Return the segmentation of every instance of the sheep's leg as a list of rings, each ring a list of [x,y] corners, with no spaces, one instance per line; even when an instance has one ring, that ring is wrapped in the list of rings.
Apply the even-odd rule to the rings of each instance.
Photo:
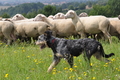
[[[81,38],[86,38],[87,37],[85,33],[83,32],[78,32],[79,35],[81,35]]]
[[[7,41],[7,45],[11,45],[12,44],[12,40],[8,39]]]
[[[56,32],[54,31],[52,32],[53,36],[56,36]]]
[[[103,31],[104,34],[108,39],[111,45],[112,40],[111,42],[111,36],[107,31]]]

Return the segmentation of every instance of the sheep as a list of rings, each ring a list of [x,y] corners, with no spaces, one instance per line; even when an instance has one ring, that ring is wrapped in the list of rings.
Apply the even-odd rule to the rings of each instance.
[[[120,20],[116,20],[112,19],[114,20],[110,20],[110,32],[109,32],[111,36],[115,36],[119,38],[120,40]]]
[[[1,41],[5,42],[4,41],[5,37],[7,40],[7,45],[10,45],[12,42],[13,39],[15,42],[16,38],[16,37],[14,33],[14,26],[12,22],[8,21],[0,21],[0,37]]]
[[[45,15],[41,14],[38,15],[39,16],[39,20],[43,21],[47,23],[50,25],[50,28],[53,31],[53,35],[56,36],[58,35],[59,37],[68,37],[68,36],[75,35],[78,33],[75,31],[75,27],[71,19],[55,19],[55,20],[47,18]],[[36,19],[34,19],[36,21]],[[38,19],[37,20],[38,20]]]
[[[30,38],[28,37],[36,38],[40,35],[42,34],[48,29],[49,25],[47,23],[40,21],[42,22],[38,21],[40,22],[37,21],[35,22],[24,22],[18,23],[14,22],[16,33],[17,31],[16,35],[19,36],[21,36],[23,38]]]
[[[48,18],[53,19],[53,17],[55,16],[52,15],[48,16]]]
[[[120,14],[118,17],[119,21],[120,19]]]
[[[65,15],[64,14],[59,12],[60,13],[58,13],[55,15],[54,15],[53,19],[65,19]]]
[[[84,12],[83,12],[79,14],[79,17],[88,17],[88,14]]]
[[[79,18],[76,13],[75,11],[71,10],[69,10],[65,15],[66,18],[71,18],[75,26],[76,30],[81,36],[81,38],[86,38],[86,33],[90,34],[94,34],[101,33],[102,32],[108,39],[111,44],[111,37],[108,31],[108,30],[110,23],[108,19],[104,16],[95,16],[85,17],[81,17]]]
[[[21,14],[17,14],[15,15],[10,19],[13,21],[20,20],[24,20],[28,18],[26,18]]]
[[[108,20],[120,20],[116,17],[112,18],[110,17],[109,16]]]

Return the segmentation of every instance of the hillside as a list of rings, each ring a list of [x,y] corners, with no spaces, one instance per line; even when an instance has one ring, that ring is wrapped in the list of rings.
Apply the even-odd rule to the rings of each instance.
[[[0,11],[0,15],[4,14],[5,13],[9,14],[9,15],[13,16],[14,15],[18,13],[21,13],[22,14],[22,13],[29,13],[29,12],[32,12],[39,9],[42,9],[44,7],[44,4],[43,4],[39,2],[38,3],[25,3],[17,6],[11,6],[10,8],[9,6],[5,6],[3,7],[2,5],[0,8],[8,8]],[[9,7],[9,8],[8,7]]]
[[[40,2],[46,4],[55,4],[55,3],[59,4],[71,2],[80,2],[93,1],[98,1],[96,0],[17,0],[19,1],[13,0],[0,0],[0,3],[7,4],[18,4],[25,3],[36,2]]]
[[[0,6],[0,10],[6,9],[10,7],[11,6]]]
[[[29,15],[29,19],[30,18],[32,14],[32,17],[36,15],[38,13],[46,13],[44,11],[44,7],[48,5],[45,5],[45,4],[38,2],[34,3],[25,3],[18,5],[10,7],[12,6],[8,7],[10,6],[0,6],[0,17],[1,16],[5,15],[3,14],[7,14],[11,16],[12,16],[18,13],[23,14],[25,15],[23,16],[28,15],[27,18]],[[92,7],[92,5],[97,4],[101,4],[105,5],[107,0],[103,0],[99,1],[93,1],[89,2],[91,1],[82,3],[80,2],[73,2],[65,3],[60,5],[51,5],[52,9],[53,7],[54,6],[54,10],[56,7],[57,11],[59,11],[64,13],[68,10],[71,9],[75,10],[78,14],[82,12],[86,12],[89,13],[90,9],[89,10],[85,8],[87,7],[84,6]],[[1,9],[5,9],[3,10],[1,10]],[[49,10],[45,11],[48,12],[48,11]],[[52,1],[54,0],[49,0]]]

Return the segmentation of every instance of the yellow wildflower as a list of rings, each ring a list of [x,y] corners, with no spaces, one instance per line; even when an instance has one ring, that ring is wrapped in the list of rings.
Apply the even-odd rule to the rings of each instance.
[[[77,60],[80,62],[82,60]]]
[[[52,72],[52,74],[56,74],[56,72]]]
[[[17,53],[15,50],[14,53]]]
[[[64,70],[68,70],[68,67],[67,67],[65,68],[64,69]]]
[[[72,73],[73,69],[72,68],[69,69]]]
[[[24,49],[24,47],[21,48]]]
[[[88,73],[84,72],[84,76],[88,75],[86,74]]]
[[[25,50],[22,50],[22,52],[25,52]]]
[[[78,79],[83,79],[80,77],[78,77]]]
[[[74,79],[75,76],[70,76],[69,79]]]
[[[29,77],[26,77],[26,79],[29,79]]]
[[[79,66],[74,66],[76,68]]]
[[[110,60],[112,61],[112,62],[116,60],[114,58]]]
[[[35,56],[35,54],[32,54],[32,56]]]
[[[91,64],[90,62],[90,66],[93,66],[92,62]]]
[[[93,80],[97,78],[93,77],[92,77]]]
[[[5,76],[7,78],[9,74],[5,74],[4,78]]]
[[[37,62],[39,60],[35,59],[34,58],[34,62]]]
[[[30,58],[30,56],[27,56],[27,58]]]
[[[103,65],[104,67],[108,67],[108,65]]]

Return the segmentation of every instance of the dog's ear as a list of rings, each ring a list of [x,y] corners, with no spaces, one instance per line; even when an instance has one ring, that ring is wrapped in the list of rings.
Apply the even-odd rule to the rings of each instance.
[[[52,35],[52,31],[48,30],[49,31],[45,31],[44,35],[47,35],[45,36],[50,37]]]

